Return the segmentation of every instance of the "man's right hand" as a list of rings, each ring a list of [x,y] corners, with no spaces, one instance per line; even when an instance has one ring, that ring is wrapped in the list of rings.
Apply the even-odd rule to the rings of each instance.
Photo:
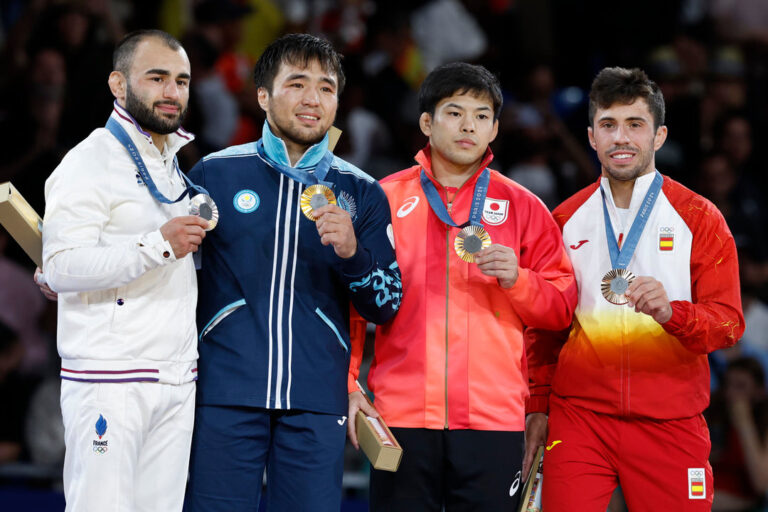
[[[208,226],[208,221],[198,216],[184,216],[173,218],[161,227],[160,231],[164,239],[169,242],[177,259],[182,258],[191,252],[196,252],[206,234],[205,230]]]
[[[359,449],[359,445],[356,433],[356,416],[358,411],[362,410],[365,415],[378,418],[379,414],[376,410],[365,397],[361,391],[357,391],[349,394],[349,403],[347,428],[349,440],[356,449]]]

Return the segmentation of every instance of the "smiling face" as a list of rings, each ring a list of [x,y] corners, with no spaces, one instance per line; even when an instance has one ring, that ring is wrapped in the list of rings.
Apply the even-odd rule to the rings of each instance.
[[[282,62],[272,84],[271,93],[264,87],[259,88],[258,93],[259,104],[266,113],[270,127],[275,135],[283,140],[290,154],[302,154],[310,146],[322,140],[335,119],[338,103],[337,91],[338,83],[335,74],[325,71],[317,60],[311,60],[307,67],[300,67],[286,62]]]
[[[645,100],[640,97],[630,104],[615,103],[607,108],[598,108],[593,119],[593,127],[588,128],[589,143],[596,152],[601,165],[603,175],[615,181],[633,181],[639,176],[655,171],[655,153],[664,143],[668,130],[664,125],[654,129],[653,117]]]
[[[186,54],[183,49],[172,50],[158,38],[150,37],[137,44],[127,77],[117,70],[110,75],[110,85],[117,100],[136,120],[142,128],[151,133],[164,135],[176,131],[179,127],[187,110],[189,97],[190,65]]]
[[[420,123],[422,131],[430,140],[432,162],[436,175],[441,167],[447,170],[455,169],[460,172],[474,172],[485,154],[489,144],[495,139],[498,129],[498,123],[494,118],[493,100],[486,95],[477,96],[471,93],[453,95],[443,99],[437,104],[433,116],[426,112],[421,114]]]

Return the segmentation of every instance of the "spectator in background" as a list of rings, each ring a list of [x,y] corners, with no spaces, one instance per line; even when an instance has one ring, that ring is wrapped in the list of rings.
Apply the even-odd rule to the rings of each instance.
[[[705,412],[711,433],[712,447],[710,458],[714,475],[714,492],[713,511],[750,511],[765,503],[765,496],[768,489],[768,401],[766,397],[764,368],[754,358],[744,357],[731,361],[726,370],[722,389],[713,395],[711,405]]]

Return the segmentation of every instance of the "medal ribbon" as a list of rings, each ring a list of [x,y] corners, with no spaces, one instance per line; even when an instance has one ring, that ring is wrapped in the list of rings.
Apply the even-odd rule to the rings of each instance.
[[[633,255],[660,191],[663,183],[663,179],[660,173],[656,171],[654,179],[643,200],[640,209],[636,215],[625,241],[621,249],[619,249],[613,229],[606,204],[606,195],[602,186],[600,187],[602,196],[606,235],[612,268],[617,269],[626,269]]]
[[[185,174],[180,171],[176,156],[174,156],[174,165],[177,172],[188,185],[184,192],[175,200],[171,200],[165,197],[157,188],[138,150],[128,134],[122,126],[115,119],[110,117],[106,125],[106,127],[125,148],[133,160],[142,179],[153,197],[158,201],[165,204],[173,204],[180,201],[193,190],[199,193],[208,195],[208,191],[200,186],[193,184]]]
[[[475,185],[469,220],[465,224],[461,225],[456,224],[451,217],[438,192],[434,184],[428,177],[423,167],[420,175],[421,185],[430,207],[442,222],[453,227],[463,227],[467,225],[483,226],[480,221],[490,179],[490,171],[486,167],[482,172],[477,180]]]
[[[260,139],[257,144],[257,150],[260,156],[268,161],[269,165],[290,178],[307,186],[319,184],[326,186],[333,190],[335,183],[324,181],[327,175],[334,155],[329,151],[327,151],[315,168],[314,174],[299,168],[295,168],[280,164],[268,158],[264,149],[263,141]]]

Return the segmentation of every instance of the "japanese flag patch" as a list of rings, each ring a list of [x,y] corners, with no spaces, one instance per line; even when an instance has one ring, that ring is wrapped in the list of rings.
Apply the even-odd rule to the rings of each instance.
[[[507,219],[509,202],[508,200],[503,200],[488,198],[486,198],[484,205],[482,219],[487,225],[500,225]]]
[[[688,491],[689,499],[706,499],[706,474],[704,468],[688,468]]]

